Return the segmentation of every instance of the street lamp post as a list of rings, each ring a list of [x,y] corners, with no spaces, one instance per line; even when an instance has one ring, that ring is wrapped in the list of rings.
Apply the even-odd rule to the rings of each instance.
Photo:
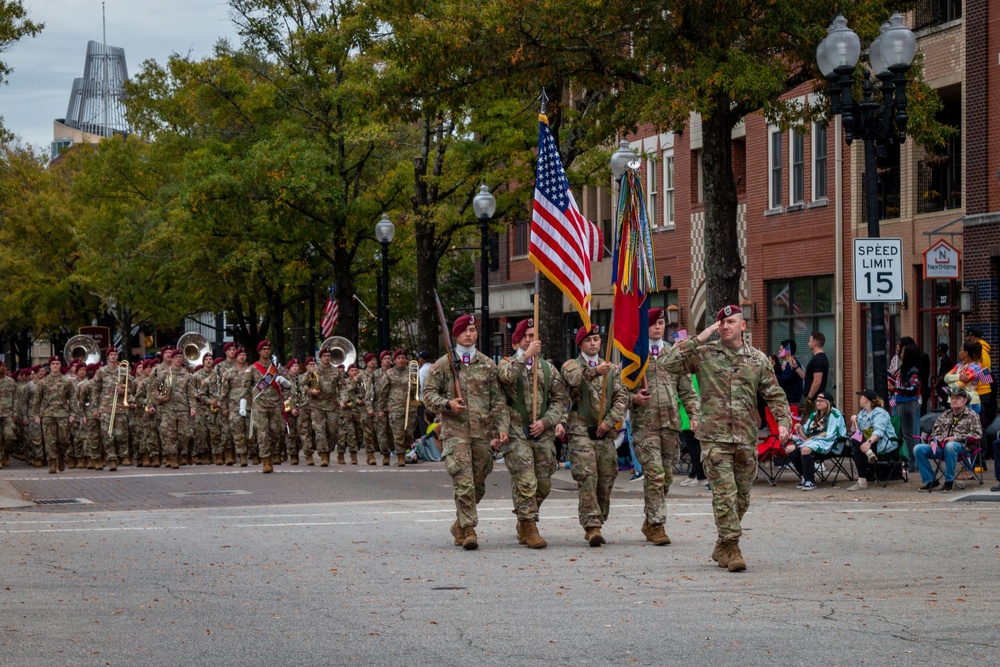
[[[496,207],[496,201],[486,184],[482,184],[479,193],[473,198],[473,209],[480,223],[481,239],[481,321],[478,329],[480,333],[479,337],[480,349],[486,356],[491,357],[491,335],[489,323],[489,220],[493,217]]]
[[[860,38],[847,25],[847,20],[839,13],[828,29],[828,34],[817,48],[817,64],[830,85],[831,112],[842,116],[846,142],[849,146],[855,137],[863,139],[865,150],[865,189],[868,236],[877,239],[880,235],[878,200],[877,156],[885,154],[885,144],[904,143],[907,120],[906,75],[915,54],[916,42],[914,34],[904,26],[901,14],[896,10],[888,21],[882,25],[880,34],[869,48],[869,68],[863,70],[862,102],[856,102],[852,95],[853,75],[861,53]],[[883,302],[871,302],[871,343],[874,389],[879,396],[887,397],[887,346]],[[872,71],[881,84],[881,104],[873,99],[873,88],[870,78]]]
[[[382,261],[382,275],[378,309],[379,315],[379,329],[378,334],[380,350],[388,350],[390,346],[389,333],[389,269],[388,256],[389,246],[393,239],[395,228],[384,212],[381,218],[375,227],[375,237],[382,247],[381,255]]]

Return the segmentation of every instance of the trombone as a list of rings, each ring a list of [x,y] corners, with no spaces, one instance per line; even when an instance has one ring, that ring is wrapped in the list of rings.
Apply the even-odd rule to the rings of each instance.
[[[411,403],[415,403],[419,405],[420,401],[419,388],[419,377],[418,379],[419,363],[415,360],[411,360],[408,364],[408,375],[406,407],[404,422],[404,432],[408,431],[408,421]],[[413,396],[411,401],[410,394],[410,385],[413,385]]]
[[[124,375],[124,389],[123,408],[128,408],[132,407],[128,402],[128,385],[130,373],[130,364],[126,359],[117,363],[116,385],[113,397],[113,402],[108,432],[109,437],[113,436],[118,398],[118,388],[122,383],[122,379]]]

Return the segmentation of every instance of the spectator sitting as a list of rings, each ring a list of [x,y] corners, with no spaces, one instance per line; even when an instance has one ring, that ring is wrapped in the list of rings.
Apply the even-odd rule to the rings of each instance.
[[[860,433],[863,440],[852,448],[852,457],[858,472],[858,481],[846,490],[856,491],[866,489],[870,472],[869,466],[877,461],[877,453],[890,453],[898,447],[894,440],[895,434],[889,413],[884,409],[884,403],[872,389],[866,389],[858,393],[861,410],[858,414],[851,417],[851,429]]]
[[[963,388],[952,388],[950,392],[950,410],[941,414],[936,421],[930,435],[932,441],[941,442],[941,447],[930,444],[920,444],[915,447],[913,453],[923,484],[919,490],[929,492],[941,484],[931,469],[930,459],[944,459],[945,463],[944,484],[941,492],[952,492],[958,458],[963,449],[968,447],[970,439],[978,440],[983,436],[979,416],[969,408],[969,393]]]
[[[805,370],[795,356],[796,344],[794,340],[786,339],[779,344],[778,358],[780,366],[775,369],[779,384],[785,392],[790,406],[798,407],[803,395],[803,379],[805,375]]]
[[[816,395],[816,409],[806,420],[804,425],[796,424],[794,428],[796,435],[785,447],[785,452],[793,457],[793,465],[801,477],[801,483],[797,486],[804,491],[816,490],[814,454],[824,455],[832,451],[839,440],[846,437],[846,424],[843,416],[834,406],[833,396],[825,390]]]

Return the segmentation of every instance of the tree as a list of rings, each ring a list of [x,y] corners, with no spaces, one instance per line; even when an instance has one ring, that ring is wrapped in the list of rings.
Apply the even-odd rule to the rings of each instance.
[[[44,23],[36,23],[27,18],[27,12],[24,8],[22,0],[0,0],[0,54],[6,52],[18,41],[25,37],[32,37],[38,34],[44,27]],[[0,59],[0,84],[5,83],[7,78],[14,70]],[[0,117],[0,141],[8,141],[10,137],[4,128],[2,117]]]

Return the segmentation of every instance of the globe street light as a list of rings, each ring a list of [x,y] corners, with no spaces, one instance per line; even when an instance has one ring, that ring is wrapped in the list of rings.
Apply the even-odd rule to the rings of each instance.
[[[846,142],[849,146],[856,136],[864,141],[866,214],[869,238],[880,238],[878,193],[877,154],[885,152],[885,145],[905,142],[907,120],[906,75],[915,54],[916,40],[912,32],[903,25],[902,15],[896,10],[869,49],[869,68],[863,68],[862,99],[860,103],[853,99],[853,75],[861,53],[860,38],[847,25],[847,20],[839,13],[828,29],[828,34],[817,48],[817,64],[830,85],[831,112],[842,116]],[[883,304],[880,300],[871,303],[871,344],[874,391],[887,399],[887,348]],[[881,104],[873,99],[872,73],[881,83]]]
[[[381,218],[375,225],[375,237],[382,247],[381,255],[382,259],[382,276],[378,310],[379,314],[379,329],[378,334],[380,350],[388,350],[390,346],[389,335],[389,269],[388,258],[389,246],[394,237],[395,227],[384,212]]]
[[[479,348],[487,356],[491,356],[491,347],[489,317],[489,221],[494,215],[496,208],[496,201],[488,186],[483,184],[472,202],[474,212],[480,224],[481,238],[481,320],[479,329]]]

